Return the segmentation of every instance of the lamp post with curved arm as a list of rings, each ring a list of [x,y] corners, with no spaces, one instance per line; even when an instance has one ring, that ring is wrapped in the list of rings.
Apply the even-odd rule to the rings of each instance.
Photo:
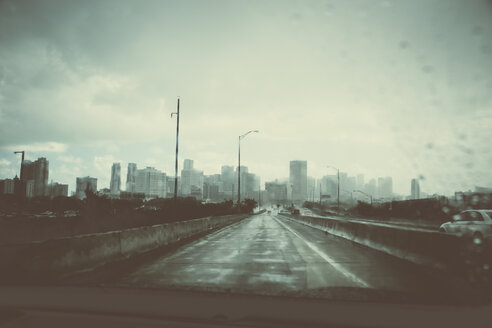
[[[237,203],[239,208],[240,206],[241,199],[240,192],[240,157],[240,144],[241,140],[251,133],[259,133],[259,130],[251,130],[240,136],[238,138],[238,196]]]
[[[330,165],[326,166],[329,168],[333,168],[333,169],[337,170],[337,209],[339,212],[340,208],[340,180],[339,169],[336,167]]]

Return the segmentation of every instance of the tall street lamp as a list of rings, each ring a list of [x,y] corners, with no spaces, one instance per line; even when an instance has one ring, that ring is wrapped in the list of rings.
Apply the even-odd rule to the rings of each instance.
[[[178,144],[179,130],[179,126],[180,108],[179,107],[180,103],[180,99],[178,96],[177,103],[177,112],[170,113],[172,118],[175,114],[177,118],[176,137],[176,143],[175,164],[175,174],[174,193],[174,201],[178,200],[177,199],[178,185]]]
[[[240,195],[240,166],[241,168],[240,161],[240,145],[241,139],[245,138],[248,134],[253,133],[259,133],[259,130],[251,130],[242,135],[241,134],[238,138],[238,198],[237,203],[239,207],[240,205],[241,200]]]
[[[339,169],[333,166],[329,165],[326,167],[330,168],[334,168],[333,169],[337,170],[337,181],[338,179],[337,186],[337,209],[339,212],[340,208],[340,180]]]

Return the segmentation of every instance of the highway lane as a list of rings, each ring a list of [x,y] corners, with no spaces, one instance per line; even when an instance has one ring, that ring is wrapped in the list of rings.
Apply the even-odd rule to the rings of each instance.
[[[115,283],[116,285],[146,287],[172,287],[213,289],[264,293],[271,294],[315,290],[332,287],[354,287],[417,293],[441,293],[446,287],[439,279],[428,274],[415,265],[315,229],[288,219],[266,214],[252,216],[237,223],[205,236],[180,248],[173,253],[141,266]]]

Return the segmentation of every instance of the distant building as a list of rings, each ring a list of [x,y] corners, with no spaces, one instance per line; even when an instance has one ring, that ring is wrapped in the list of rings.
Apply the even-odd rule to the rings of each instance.
[[[194,161],[190,159],[185,159],[183,163],[183,169],[185,170],[189,170],[193,169],[194,163]]]
[[[82,199],[86,198],[86,193],[84,192],[88,189],[95,193],[97,192],[97,178],[93,178],[88,176],[86,177],[77,177],[76,180],[76,194],[75,194],[77,198]]]
[[[235,180],[234,168],[233,166],[229,166],[223,165],[221,168],[221,177],[220,177],[222,184],[224,193],[228,195],[232,193],[234,188],[237,188],[237,180]]]
[[[365,186],[364,179],[364,175],[362,174],[358,174],[356,177],[356,189],[361,190],[363,190]]]
[[[380,198],[391,198],[393,194],[393,185],[392,178],[390,177],[380,177],[379,179],[378,177],[377,196]]]
[[[55,182],[55,183],[50,184],[48,190],[49,188],[49,195],[52,199],[53,198],[60,196],[68,197],[68,184],[60,184]]]
[[[34,197],[34,180],[28,180],[22,183],[25,188],[25,195],[27,198],[31,198]],[[68,184],[67,187],[68,189]]]
[[[121,168],[120,163],[113,163],[111,171],[110,188],[110,193],[113,195],[119,195],[121,186]]]
[[[24,161],[21,166],[21,181],[25,182],[29,180],[34,180],[34,185],[33,196],[49,196],[48,184],[49,172],[49,162],[46,158],[42,157],[33,162],[28,160]]]
[[[282,203],[280,204],[286,203],[288,199],[287,194],[287,184],[285,183],[280,183],[277,181],[273,181],[275,182],[269,182],[265,183],[266,196],[268,201],[275,204],[276,203]]]
[[[291,195],[291,199],[293,203],[301,203],[307,199],[307,161],[297,160],[293,161],[290,161],[290,177],[289,182],[291,186],[292,190]]]
[[[136,179],[136,192],[145,194],[146,198],[163,198],[167,197],[167,178],[166,174],[152,167],[148,167],[144,169],[137,170]]]
[[[134,163],[128,163],[127,177],[126,180],[126,192],[132,193],[136,192],[136,177],[137,165]]]
[[[205,199],[216,200],[220,200],[219,185],[207,182],[204,182],[203,189],[204,187],[203,194],[203,198]]]
[[[167,192],[167,197],[174,197],[174,192],[176,181],[176,177],[174,176],[167,176],[167,188],[166,186]],[[177,180],[177,185],[179,186],[180,184],[181,179],[178,175]],[[179,187],[178,188],[178,193],[179,191]]]
[[[372,195],[370,196],[376,197],[377,195],[377,183],[375,179],[370,179],[368,183],[365,186],[364,191],[368,194]]]
[[[34,194],[34,180],[21,181],[16,175],[14,179],[10,179],[0,180],[0,194],[15,194],[23,197],[32,198]]]
[[[13,179],[3,179],[5,180],[0,180],[0,192],[3,194],[14,194],[15,190],[15,183]]]
[[[421,198],[419,180],[417,179],[412,179],[411,182],[411,199],[419,199]]]
[[[333,200],[337,198],[338,188],[338,179],[337,175],[326,175],[321,178],[319,182],[320,188],[320,197],[325,200],[329,199]]]
[[[204,183],[203,171],[200,171],[193,168],[193,160],[185,159],[184,162],[183,168],[181,172],[181,187],[180,194],[183,196],[189,196],[194,197],[198,199],[203,199],[203,181]]]
[[[316,192],[316,179],[313,177],[307,177],[307,200],[312,201],[313,201],[316,195],[315,190]]]
[[[204,176],[203,191],[203,198],[206,199],[214,200],[218,200],[222,199],[223,191],[223,184],[221,180],[221,174],[214,174],[212,175]]]

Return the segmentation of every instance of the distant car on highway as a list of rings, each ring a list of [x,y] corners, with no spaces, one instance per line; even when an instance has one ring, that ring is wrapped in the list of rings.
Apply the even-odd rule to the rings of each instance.
[[[279,214],[292,214],[287,210],[283,209],[279,211]]]
[[[481,210],[465,210],[453,216],[453,221],[447,222],[441,225],[439,229],[440,232],[452,233],[461,236],[468,236],[473,237],[475,243],[481,243],[486,238],[492,237],[492,210],[483,209]]]
[[[313,214],[313,212],[311,210],[307,209],[303,209],[301,213],[302,213],[303,216],[312,216]]]

